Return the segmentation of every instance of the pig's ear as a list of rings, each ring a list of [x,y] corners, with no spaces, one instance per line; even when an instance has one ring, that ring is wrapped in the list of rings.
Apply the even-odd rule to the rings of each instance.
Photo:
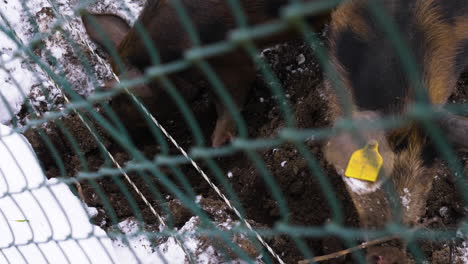
[[[82,20],[88,35],[95,42],[100,45],[108,51],[115,49],[123,39],[130,29],[130,26],[125,20],[118,16],[110,14],[94,14],[84,11],[81,15]]]

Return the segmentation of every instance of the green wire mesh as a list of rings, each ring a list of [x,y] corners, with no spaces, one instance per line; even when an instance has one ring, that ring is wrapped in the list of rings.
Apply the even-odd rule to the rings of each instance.
[[[107,230],[110,237],[125,241],[141,234],[154,243],[172,237],[181,245],[192,234],[177,232],[191,216],[198,216],[199,222],[196,234],[209,240],[226,261],[237,259],[253,264],[261,254],[264,263],[290,263],[328,253],[322,244],[329,240],[346,248],[355,246],[363,240],[396,235],[406,242],[409,250],[418,262],[430,260],[428,245],[449,243],[465,232],[464,212],[455,212],[445,228],[415,230],[397,223],[389,223],[384,230],[364,230],[359,228],[358,220],[341,180],[324,159],[317,143],[337,133],[327,121],[327,102],[320,85],[324,71],[337,82],[336,73],[331,71],[323,36],[308,26],[305,17],[320,14],[337,6],[341,1],[291,1],[281,9],[279,20],[262,25],[249,25],[238,0],[227,0],[237,25],[226,40],[204,46],[181,1],[170,0],[189,36],[192,47],[185,51],[183,59],[164,64],[160,63],[158,52],[141,25],[135,25],[145,41],[152,65],[140,79],[122,80],[112,91],[99,88],[109,77],[100,62],[96,62],[96,53],[84,45],[79,15],[82,9],[91,6],[89,2],[69,3],[74,8],[63,14],[63,2],[52,0],[44,2],[53,21],[45,31],[36,21],[39,16],[31,11],[31,0],[23,0],[21,12],[25,14],[32,38],[23,42],[0,9],[0,31],[17,45],[16,56],[25,60],[40,82],[36,89],[45,99],[45,109],[27,98],[19,115],[9,108],[14,130],[25,134],[35,149],[46,175],[66,184],[90,206],[99,208],[100,212],[93,221]],[[467,184],[462,164],[468,159],[454,152],[430,117],[436,110],[425,101],[424,89],[417,89],[417,100],[405,115],[383,118],[379,126],[386,128],[396,128],[409,119],[420,121],[434,143],[438,153],[445,162],[440,168],[451,175],[454,201],[452,207],[468,205]],[[238,136],[231,144],[218,148],[211,148],[209,139],[215,116],[205,92],[195,103],[186,101],[168,75],[180,72],[190,67],[198,67],[217,95],[232,113],[238,128]],[[240,48],[249,54],[257,66],[258,77],[243,113],[239,112],[220,79],[206,59]],[[177,108],[170,118],[155,115],[159,120],[155,124],[145,105],[126,88],[150,80],[159,82]],[[370,9],[382,28],[388,34],[401,57],[405,71],[412,82],[418,84],[419,75],[411,54],[377,1],[371,1]],[[92,93],[82,92],[70,72],[44,43],[58,35],[81,68],[85,79],[96,91]],[[130,122],[121,120],[108,104],[109,97],[126,96],[128,104],[148,127],[144,134]],[[294,27],[304,38],[262,51],[253,41],[282,31]],[[129,235],[113,232],[118,224],[129,217],[134,217],[141,227],[137,233]],[[240,224],[229,229],[220,228],[211,208],[219,208]],[[468,94],[463,99],[445,108],[466,115]],[[162,124],[173,138],[188,152],[187,157],[169,140],[158,124]],[[352,252],[352,263],[365,263],[363,252]],[[197,254],[185,248],[188,263],[197,263]],[[350,120],[343,120],[340,128],[346,130],[356,129]],[[111,55],[119,68],[124,67],[115,50]],[[126,18],[136,19],[128,7],[123,3]],[[345,116],[350,117],[350,101],[344,101]],[[466,73],[458,86],[466,91]],[[23,91],[19,81],[13,79],[19,91]],[[309,69],[301,73],[304,60]],[[163,229],[151,229],[152,226],[165,225]],[[294,73],[283,69],[296,67]],[[202,195],[206,202],[201,202],[197,195]],[[313,101],[318,105],[302,105]],[[9,105],[2,94],[3,104]],[[433,206],[441,205],[434,199]],[[436,214],[429,209],[427,215]],[[238,241],[248,241],[248,246]],[[19,246],[12,244],[6,248]]]

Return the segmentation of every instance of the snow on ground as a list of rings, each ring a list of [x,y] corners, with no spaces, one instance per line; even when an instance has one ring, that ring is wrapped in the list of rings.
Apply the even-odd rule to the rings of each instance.
[[[460,247],[456,248],[456,252],[455,263],[468,263],[468,243],[467,241],[463,241]]]
[[[466,235],[462,230],[458,230],[457,233],[457,237],[462,240],[460,244],[455,248],[454,252],[455,258],[453,263],[460,264],[467,264],[468,262],[468,243]]]
[[[461,246],[457,248],[457,254],[455,258],[455,263],[468,263],[468,242],[466,241],[464,241]]]
[[[66,184],[60,183],[55,179],[47,180],[38,163],[32,148],[23,136],[12,132],[10,128],[0,124],[0,263],[100,263],[116,263],[111,241],[103,230],[89,222],[89,218],[84,206],[70,190]]]
[[[123,263],[139,263],[135,257],[135,256],[144,263],[152,263],[157,264],[159,263],[184,264],[186,260],[184,251],[176,242],[173,238],[169,238],[166,242],[161,244],[155,248],[152,247],[150,242],[146,236],[142,235],[137,235],[129,239],[129,246],[127,247],[122,239],[116,239],[113,244],[116,249],[117,247],[116,253],[119,259]],[[132,235],[139,231],[138,224],[133,220],[129,219],[118,224],[118,228],[125,234]],[[185,239],[184,244],[188,247],[190,244],[190,249],[194,250],[199,241],[193,237]],[[193,231],[194,223],[195,219],[193,218],[188,222],[187,222],[181,230],[181,232],[189,231]],[[215,263],[213,262],[202,262],[205,263]]]
[[[173,237],[169,237],[163,242],[154,247],[145,235],[135,235],[140,229],[136,221],[131,219],[122,222],[118,225],[118,229],[129,237],[127,247],[122,239],[117,239],[112,243],[116,249],[116,254],[120,262],[131,264],[138,263],[137,259],[143,263],[160,264],[166,263],[173,264],[182,264],[189,263],[182,248]],[[184,237],[183,244],[186,250],[190,251],[190,253],[195,259],[197,264],[204,264],[227,263],[233,264],[244,263],[242,260],[238,259],[227,261],[224,258],[207,239],[203,239],[195,232],[200,223],[199,217],[191,217],[178,232],[179,235]],[[235,221],[230,220],[222,223],[217,223],[218,228],[222,230],[228,230],[239,223]],[[239,236],[237,241],[247,241],[244,237]]]
[[[0,4],[0,123],[7,124],[19,112],[24,101],[32,91],[35,96],[29,99],[33,106],[46,105],[45,109],[35,110],[39,114],[49,111],[60,109],[60,92],[45,71],[32,61],[31,57],[26,55],[21,49],[22,45],[30,45],[35,38],[40,38],[40,45],[33,46],[31,52],[44,64],[46,68],[62,78],[79,94],[86,96],[93,92],[96,87],[101,85],[111,75],[104,65],[97,63],[96,57],[91,56],[88,48],[83,41],[89,42],[80,18],[75,11],[83,1],[73,0],[59,0],[55,1],[43,0],[4,0]],[[92,5],[87,4],[86,8],[96,12],[116,13],[124,17],[130,22],[134,21],[144,4],[144,0],[134,0],[116,1],[104,0]],[[35,25],[30,24],[30,17],[34,20]],[[85,67],[82,63],[89,63],[90,67]],[[56,3],[53,7],[50,2]]]
[[[20,15],[22,10],[20,1],[12,1],[11,0],[0,3],[0,9],[2,13],[7,20],[0,18],[0,28],[2,32],[0,32],[0,93],[0,123],[5,123],[9,122],[13,115],[17,113],[21,107],[23,100],[27,96],[32,85],[37,83],[33,73],[26,67],[24,59],[17,54],[18,47],[14,41],[4,33],[10,27],[15,29],[16,36],[20,39],[24,41],[28,39],[28,28],[24,26],[24,18]]]

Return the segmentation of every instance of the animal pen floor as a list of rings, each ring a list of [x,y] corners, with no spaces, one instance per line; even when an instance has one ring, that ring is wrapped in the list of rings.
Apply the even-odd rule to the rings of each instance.
[[[316,128],[330,125],[327,119],[327,95],[320,87],[322,77],[321,70],[312,53],[301,41],[296,40],[264,50],[263,55],[270,64],[280,81],[293,110],[295,119],[299,128]],[[274,149],[263,150],[257,152],[280,187],[289,208],[291,223],[306,226],[317,226],[324,225],[330,217],[330,209],[317,180],[309,169],[305,160],[293,144],[288,143]],[[239,197],[249,219],[257,227],[272,227],[280,216],[276,201],[272,197],[261,175],[247,155],[242,153],[213,159],[224,173]],[[431,228],[453,228],[467,213],[467,209],[460,200],[454,187],[451,173],[443,161],[437,160],[435,164],[434,186],[427,204],[426,220],[438,216],[441,221],[431,224]],[[248,127],[249,137],[254,138],[271,138],[285,125],[280,112],[263,78],[259,73],[242,114]],[[358,227],[358,219],[341,179],[324,160],[318,144],[309,140],[306,144],[314,154],[335,188],[335,196],[343,206],[346,225]],[[62,119],[71,132],[78,137],[90,170],[97,170],[104,163],[94,141],[75,115],[70,115]],[[224,206],[216,194],[193,167],[187,165],[178,167],[189,181],[195,193],[203,196],[204,206],[212,207],[211,213]],[[71,177],[82,169],[82,164],[54,123],[49,122],[47,132],[59,150],[66,167],[67,175]],[[110,177],[105,177],[98,180],[99,185],[104,191],[120,220],[133,216],[131,207],[118,187]],[[187,150],[193,144],[192,135],[180,114],[175,112],[171,115],[158,117],[169,132]],[[216,119],[214,108],[209,102],[206,93],[201,95],[191,105],[208,141]],[[282,236],[267,240],[287,263],[294,263],[304,258],[296,247],[292,239]],[[93,187],[86,182],[82,182],[82,191],[87,205],[98,208],[99,213],[93,220],[104,228],[110,228],[111,221]],[[432,259],[431,263],[449,263],[450,242],[435,243],[421,241],[421,246],[428,257]],[[28,132],[29,137],[49,177],[60,177],[60,171],[51,156],[37,137]],[[340,240],[330,237],[325,239],[308,239],[307,243],[317,256],[330,253],[346,248]],[[191,218],[192,214],[163,190],[166,202],[173,213],[175,226],[180,227]],[[160,147],[140,130],[133,134],[137,144],[149,159],[153,159]],[[468,74],[465,73],[451,102],[468,102]],[[162,215],[161,202],[153,199],[143,179],[135,174],[130,174],[132,179]],[[107,147],[119,163],[123,164],[129,159],[129,155],[110,140],[106,140]],[[158,225],[157,219],[153,216],[141,199],[132,191],[133,196],[143,214],[145,222],[149,225]],[[466,169],[468,165],[468,153],[458,153]],[[336,260],[341,263],[353,263],[352,258]],[[200,162],[203,168],[210,174],[206,163]],[[151,180],[159,187],[158,179],[152,176]],[[171,153],[175,155],[180,153],[172,146]],[[227,214],[233,214],[227,210]]]

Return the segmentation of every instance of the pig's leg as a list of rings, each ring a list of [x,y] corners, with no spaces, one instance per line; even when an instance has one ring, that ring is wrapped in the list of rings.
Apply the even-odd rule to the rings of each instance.
[[[221,68],[217,67],[217,73],[222,80],[226,88],[237,107],[238,112],[242,109],[245,102],[245,98],[249,91],[255,78],[255,68],[250,61],[243,61],[238,58],[236,62],[237,62]],[[212,135],[212,146],[217,147],[229,142],[236,136],[236,123],[226,105],[219,98],[215,98],[215,102],[217,113],[217,120],[215,128]]]

